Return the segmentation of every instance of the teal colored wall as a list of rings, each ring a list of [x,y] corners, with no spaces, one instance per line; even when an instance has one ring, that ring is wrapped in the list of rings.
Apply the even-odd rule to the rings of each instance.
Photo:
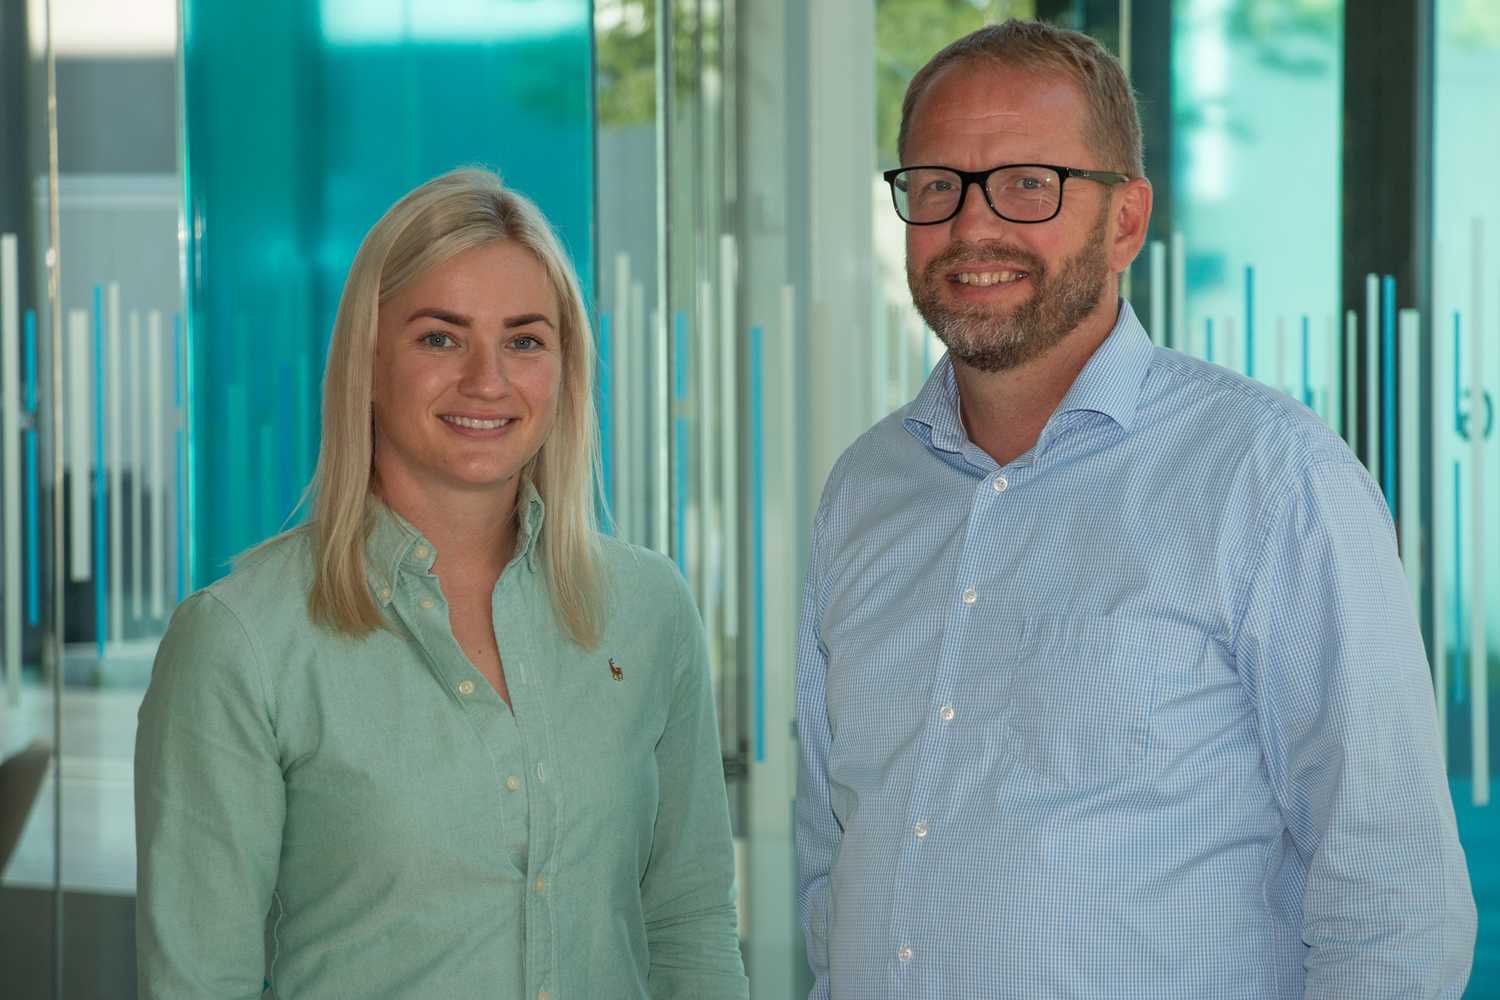
[[[404,0],[263,0],[255,5],[183,0],[183,80],[191,401],[192,577],[195,588],[224,575],[233,556],[281,528],[316,465],[322,364],[343,281],[362,236],[390,204],[418,183],[460,164],[484,163],[537,202],[561,234],[592,302],[593,127],[589,0],[520,0],[482,5]]]

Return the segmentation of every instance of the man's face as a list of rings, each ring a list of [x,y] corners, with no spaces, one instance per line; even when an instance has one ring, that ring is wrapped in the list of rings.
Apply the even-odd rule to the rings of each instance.
[[[907,275],[916,307],[956,361],[984,371],[1007,370],[1042,356],[1102,305],[1114,305],[1110,188],[1091,181],[1074,179],[1065,183],[1061,212],[1047,223],[1021,224],[1004,221],[989,208],[982,191],[970,186],[959,215],[943,224],[907,227]],[[981,59],[951,65],[936,76],[915,107],[902,163],[909,165],[940,165],[975,171],[1009,163],[1047,163],[1079,168],[1118,169],[1119,164],[1101,163],[1082,138],[1087,109],[1082,92],[1063,76],[1023,71]]]

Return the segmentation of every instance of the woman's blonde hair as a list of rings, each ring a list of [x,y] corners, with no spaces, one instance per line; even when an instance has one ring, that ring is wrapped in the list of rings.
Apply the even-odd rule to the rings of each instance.
[[[322,442],[315,474],[307,492],[313,506],[307,529],[313,538],[316,564],[308,611],[314,621],[350,635],[365,635],[384,624],[372,596],[366,572],[365,543],[375,520],[371,494],[374,433],[370,413],[379,306],[428,270],[470,249],[506,240],[530,250],[544,267],[559,301],[563,368],[556,420],[547,440],[521,477],[532,482],[546,504],[545,525],[537,544],[556,616],[575,642],[589,648],[596,643],[601,626],[603,587],[598,555],[599,452],[593,390],[595,347],[578,281],[556,235],[538,208],[527,198],[505,187],[496,173],[477,168],[461,168],[432,179],[404,196],[369,230],[354,259],[341,296],[327,358],[323,390]]]

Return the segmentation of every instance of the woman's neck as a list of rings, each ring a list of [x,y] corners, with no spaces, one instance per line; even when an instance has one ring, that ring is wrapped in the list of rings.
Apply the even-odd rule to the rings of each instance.
[[[385,504],[414,526],[436,549],[438,559],[433,571],[446,580],[493,584],[513,556],[518,533],[516,510],[520,482],[516,479],[503,491],[475,491],[471,493],[404,488],[399,484],[381,484],[376,491]]]

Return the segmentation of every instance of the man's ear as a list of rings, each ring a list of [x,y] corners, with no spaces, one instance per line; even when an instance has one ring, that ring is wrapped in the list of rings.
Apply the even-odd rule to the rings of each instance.
[[[1110,270],[1115,273],[1125,270],[1134,260],[1143,246],[1147,236],[1153,199],[1153,194],[1149,179],[1137,177],[1114,189],[1112,196],[1112,232],[1108,248]]]

